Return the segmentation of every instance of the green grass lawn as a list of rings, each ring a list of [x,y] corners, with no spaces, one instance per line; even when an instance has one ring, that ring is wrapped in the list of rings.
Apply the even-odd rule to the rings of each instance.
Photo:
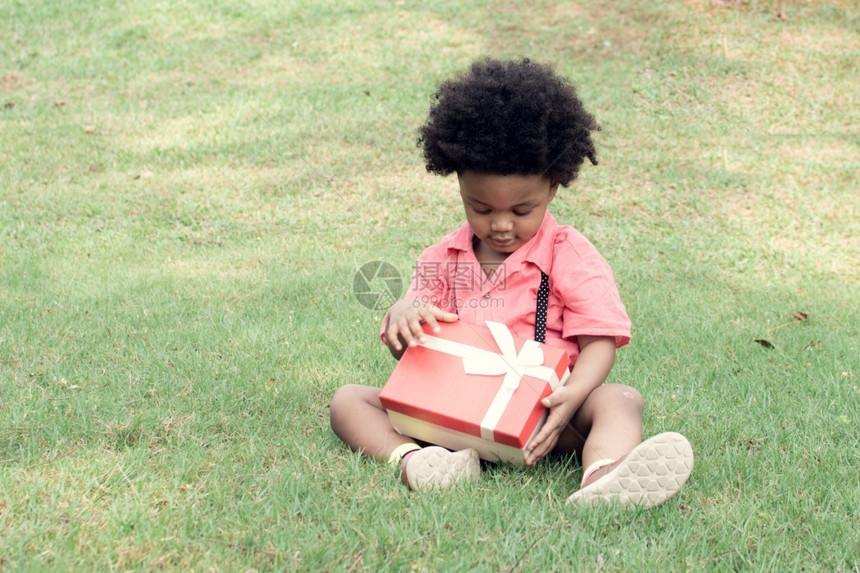
[[[860,570],[860,119],[860,10],[855,2],[708,0],[637,2],[345,1],[0,2],[0,569],[7,570],[654,570]],[[683,493],[653,511],[571,509],[563,503],[581,479],[576,461],[554,459],[528,470],[490,466],[479,482],[451,491],[411,495],[384,466],[350,453],[328,428],[328,399],[345,382],[383,385],[394,363],[376,335],[384,312],[368,310],[353,297],[353,275],[365,262],[386,260],[408,278],[417,253],[463,221],[455,180],[426,175],[415,139],[436,84],[482,55],[546,60],[571,79],[601,124],[598,167],[589,167],[551,205],[557,218],[587,234],[611,263],[635,328],[633,342],[621,351],[611,379],[638,387],[646,399],[646,433],[679,430],[693,442],[698,462]]]

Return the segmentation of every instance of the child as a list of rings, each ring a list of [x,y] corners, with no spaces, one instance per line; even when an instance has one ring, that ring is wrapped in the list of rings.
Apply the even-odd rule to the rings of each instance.
[[[625,505],[649,507],[663,502],[679,490],[693,467],[693,452],[687,440],[678,433],[662,433],[642,443],[643,400],[635,389],[619,384],[603,384],[614,363],[616,349],[630,342],[630,323],[608,264],[581,234],[569,226],[560,226],[546,209],[560,187],[572,183],[585,158],[597,164],[591,132],[600,128],[583,106],[571,85],[546,66],[528,61],[505,62],[488,59],[474,63],[469,72],[441,84],[419,137],[428,171],[445,176],[456,172],[467,222],[419,257],[412,286],[404,299],[392,305],[383,323],[381,337],[396,358],[423,340],[422,322],[437,332],[439,321],[481,324],[488,320],[505,323],[515,335],[566,348],[574,365],[567,381],[542,401],[550,413],[544,426],[526,447],[526,463],[532,466],[551,452],[578,455],[584,469],[581,487],[567,501],[586,505],[613,499]],[[474,449],[452,452],[436,446],[422,447],[393,428],[379,400],[380,388],[348,384],[338,389],[331,402],[331,427],[354,451],[399,465],[401,480],[414,490],[442,487],[480,476],[480,462]]]

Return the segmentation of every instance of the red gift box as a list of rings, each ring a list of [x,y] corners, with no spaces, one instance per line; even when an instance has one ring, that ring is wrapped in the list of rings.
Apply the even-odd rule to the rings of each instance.
[[[484,460],[524,464],[524,448],[544,423],[547,409],[539,402],[568,376],[569,357],[566,350],[515,337],[505,325],[488,321],[484,327],[458,322],[440,324],[441,332],[435,333],[424,324],[426,342],[406,350],[379,396],[388,413],[392,424],[400,434],[455,450],[475,448]]]

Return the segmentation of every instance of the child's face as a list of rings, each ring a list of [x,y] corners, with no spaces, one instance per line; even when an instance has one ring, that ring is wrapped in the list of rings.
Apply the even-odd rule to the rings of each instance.
[[[549,202],[554,198],[559,184],[542,175],[498,175],[466,171],[458,175],[461,193],[468,223],[480,241],[480,249],[486,254],[506,257],[532,238],[540,228]]]

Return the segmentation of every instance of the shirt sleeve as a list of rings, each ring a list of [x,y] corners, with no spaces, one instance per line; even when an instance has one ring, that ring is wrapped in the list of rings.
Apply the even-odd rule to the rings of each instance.
[[[571,229],[567,232],[560,233],[556,240],[551,282],[554,290],[564,303],[562,337],[574,339],[578,335],[610,336],[615,338],[616,348],[629,344],[631,333],[631,323],[621,299],[610,266],[597,250],[584,236]]]
[[[436,245],[425,250],[419,257],[415,266],[409,288],[405,296],[407,298],[434,305],[444,310],[453,312],[449,294],[449,283],[447,273],[451,266],[451,258],[446,249]]]
[[[404,298],[434,305],[447,312],[456,312],[455,303],[450,293],[447,271],[452,267],[452,261],[456,262],[443,245],[437,244],[424,250],[417,260],[409,287]],[[386,343],[385,331],[388,323],[388,315],[387,313],[381,324],[380,337],[382,342]]]

